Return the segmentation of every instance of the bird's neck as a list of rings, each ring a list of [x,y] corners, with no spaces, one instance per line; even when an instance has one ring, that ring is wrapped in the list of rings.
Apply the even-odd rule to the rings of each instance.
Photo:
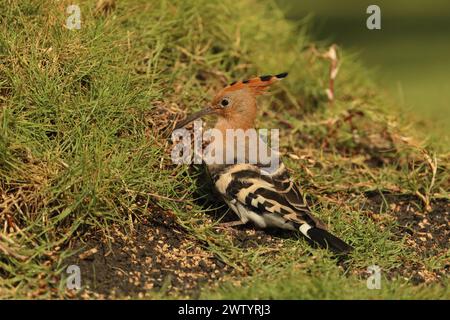
[[[225,136],[226,130],[230,129],[234,130],[239,129],[246,130],[255,128],[254,127],[254,125],[255,119],[243,117],[231,117],[227,118],[219,118],[217,122],[216,123],[214,128],[220,131],[221,131]]]
[[[226,158],[230,156],[234,158],[235,163],[248,163],[247,158],[249,154],[250,146],[256,149],[252,151],[256,154],[257,144],[248,142],[250,137],[246,136],[248,130],[254,129],[255,118],[242,117],[226,117],[228,118],[220,117],[216,123],[214,129],[219,131],[222,134],[215,135],[211,141],[218,143],[214,148],[214,151],[210,154],[214,155],[215,159],[222,159],[216,161],[222,161],[223,164],[228,163]],[[244,139],[237,139],[240,135],[237,130],[244,130]],[[237,154],[241,154],[236,150],[245,150],[242,154],[243,158],[237,158]],[[215,153],[220,149],[217,148],[221,148],[221,156]],[[216,139],[220,139],[221,141],[216,141]],[[228,143],[232,140],[232,144]]]

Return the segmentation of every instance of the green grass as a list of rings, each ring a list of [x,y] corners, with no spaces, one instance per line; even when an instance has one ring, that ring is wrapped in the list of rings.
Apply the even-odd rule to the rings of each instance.
[[[408,136],[411,131],[397,113],[399,108],[378,90],[365,68],[351,56],[342,51],[342,65],[336,85],[337,100],[331,105],[326,98],[328,62],[315,57],[308,48],[312,43],[307,34],[286,21],[275,3],[216,1],[121,1],[109,17],[95,15],[93,1],[81,1],[82,28],[70,31],[64,28],[68,1],[16,1],[0,2],[0,183],[0,298],[32,298],[67,297],[63,282],[64,260],[72,253],[67,246],[93,230],[108,235],[110,226],[115,222],[129,228],[156,205],[176,214],[179,223],[194,238],[201,240],[205,247],[237,271],[240,277],[216,288],[204,288],[202,298],[410,298],[448,298],[447,282],[416,286],[405,276],[394,275],[394,280],[384,279],[381,291],[367,290],[363,273],[369,265],[379,264],[385,272],[414,262],[423,264],[427,270],[444,269],[446,257],[421,257],[402,240],[393,238],[394,220],[387,217],[379,222],[361,213],[368,193],[392,192],[404,195],[421,195],[414,202],[422,212],[426,202],[448,198],[448,155],[436,153],[434,146],[425,146]],[[281,128],[281,146],[284,153],[302,156],[299,160],[287,158],[287,164],[313,204],[315,213],[330,224],[332,230],[354,245],[356,251],[344,268],[327,251],[311,248],[301,239],[284,240],[280,249],[269,244],[250,249],[236,247],[227,235],[216,232],[196,198],[195,175],[190,174],[187,166],[174,166],[170,160],[170,144],[163,138],[163,131],[178,114],[199,108],[225,83],[252,75],[287,71],[291,74],[270,96],[260,100],[260,108],[269,115],[260,118],[259,127]],[[437,170],[434,175],[425,155],[437,158]],[[380,158],[384,165],[372,167],[366,163],[368,158]],[[286,129],[283,121],[288,121],[293,128]],[[352,123],[347,121],[349,114],[354,114]],[[162,297],[156,291],[149,297]]]
[[[377,3],[381,10],[381,30],[374,31],[366,29],[366,8],[373,3],[370,1],[350,0],[337,7],[331,0],[304,1],[300,2],[285,0],[277,0],[289,18],[295,21],[309,15],[314,17],[309,28],[311,35],[316,39],[338,43],[342,48],[356,52],[366,67],[377,71],[372,78],[378,82],[380,89],[387,92],[389,99],[395,100],[416,124],[415,130],[424,133],[443,148],[448,149],[450,128],[447,124],[450,119],[449,106],[450,94],[447,74],[450,70],[450,64],[447,58],[450,48],[446,38],[450,28],[449,2],[438,1],[428,4],[418,1],[409,1],[399,0],[394,2],[382,0]]]

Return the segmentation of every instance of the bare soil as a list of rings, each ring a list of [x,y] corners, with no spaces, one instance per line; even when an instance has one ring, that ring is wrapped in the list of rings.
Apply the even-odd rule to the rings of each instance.
[[[230,281],[238,276],[237,272],[205,249],[203,244],[193,238],[175,222],[175,217],[156,207],[140,223],[136,223],[135,230],[126,234],[118,228],[113,228],[113,232],[108,237],[98,234],[83,239],[90,239],[86,243],[77,242],[72,248],[81,250],[79,254],[68,259],[67,264],[77,264],[81,269],[83,290],[76,296],[81,298],[144,297],[150,292],[170,293],[182,297],[197,298],[203,285],[217,285],[224,281]],[[382,220],[382,215],[386,214],[396,219],[397,225],[394,231],[395,241],[406,237],[406,243],[421,257],[448,255],[450,234],[449,212],[450,204],[445,199],[432,202],[432,211],[425,213],[416,204],[418,200],[411,196],[385,195],[373,194],[368,196],[368,204],[363,211],[375,220]],[[236,247],[251,249],[263,244],[275,247],[282,245],[283,239],[293,235],[286,232],[256,230],[250,224],[216,231],[228,233]],[[416,283],[441,281],[450,274],[449,263],[442,269],[430,270],[418,261],[406,264],[399,268],[391,269],[388,274],[391,278],[404,275]],[[222,218],[222,222],[232,221],[235,215],[223,208],[212,212],[210,218],[214,220]],[[385,207],[386,202],[390,205]]]
[[[399,268],[390,270],[390,276],[393,277],[397,275],[408,275],[414,283],[425,283],[443,280],[450,275],[450,262],[448,258],[448,254],[450,247],[450,205],[449,201],[444,199],[436,200],[431,203],[431,212],[426,212],[418,202],[418,199],[412,196],[404,195],[385,194],[382,196],[378,194],[369,196],[369,204],[368,208],[373,219],[377,220],[381,218],[381,212],[395,218],[397,227],[394,230],[395,240],[399,240],[405,237],[406,244],[416,253],[419,259],[417,263],[406,264]],[[444,268],[430,270],[420,263],[421,258],[427,258],[429,257],[447,257],[446,263]],[[385,203],[390,204],[387,209]]]
[[[138,224],[133,232],[125,234],[118,228],[113,228],[113,233],[107,238],[101,235],[95,235],[86,243],[76,243],[73,248],[84,248],[81,253],[68,259],[67,264],[77,264],[81,270],[83,289],[79,297],[111,298],[117,296],[122,297],[144,297],[146,292],[172,293],[181,297],[189,295],[195,297],[203,285],[219,281],[225,275],[230,273],[231,269],[202,247],[202,244],[188,236],[187,232],[180,228],[173,217],[157,208]]]

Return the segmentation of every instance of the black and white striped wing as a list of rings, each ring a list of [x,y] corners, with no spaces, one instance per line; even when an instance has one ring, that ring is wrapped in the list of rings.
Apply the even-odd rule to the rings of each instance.
[[[288,229],[297,229],[299,225],[306,224],[320,228],[324,228],[323,224],[317,219],[312,216],[307,206],[304,202],[297,187],[290,178],[288,173],[283,163],[276,171],[271,174],[262,174],[260,170],[257,166],[250,164],[235,164],[237,165],[227,166],[218,172],[211,174],[216,187],[233,210],[240,215],[242,220],[246,220],[239,211],[247,210],[247,218],[261,226],[276,226]]]
[[[238,164],[218,167],[209,171],[217,189],[222,195],[227,203],[243,222],[251,221],[261,227],[277,227],[285,229],[299,231],[306,237],[322,247],[328,248],[336,253],[343,254],[350,253],[354,249],[343,241],[327,231],[325,225],[310,214],[307,206],[304,202],[297,187],[291,180],[285,167],[282,163],[278,170],[271,174],[262,174],[257,166],[249,164]]]

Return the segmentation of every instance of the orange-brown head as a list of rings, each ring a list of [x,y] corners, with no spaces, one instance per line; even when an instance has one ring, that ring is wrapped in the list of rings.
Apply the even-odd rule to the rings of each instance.
[[[264,93],[270,85],[286,77],[288,73],[282,73],[274,76],[270,75],[257,77],[247,80],[234,82],[222,89],[214,98],[211,105],[204,109],[190,116],[176,126],[176,128],[180,128],[200,117],[210,114],[214,114],[218,116],[218,120],[215,127],[223,131],[227,129],[248,129],[253,128],[257,110],[256,105],[256,97]]]

